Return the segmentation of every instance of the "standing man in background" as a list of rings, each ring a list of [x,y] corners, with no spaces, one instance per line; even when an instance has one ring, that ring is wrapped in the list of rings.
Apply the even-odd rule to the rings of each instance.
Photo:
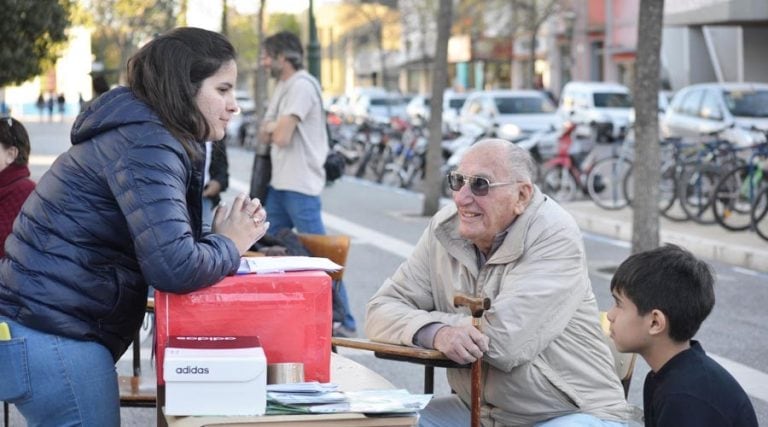
[[[267,233],[274,236],[283,229],[295,229],[298,233],[325,234],[321,213],[322,209],[320,195],[326,183],[324,164],[329,149],[325,115],[322,104],[320,84],[303,66],[303,49],[298,36],[286,31],[282,31],[265,39],[261,64],[277,82],[258,135],[259,144],[270,144],[271,174],[265,205],[271,225]],[[354,337],[356,329],[355,321],[350,312],[347,294],[343,283],[339,282],[335,287],[344,312],[343,319],[334,323],[334,335]]]
[[[328,152],[327,136],[321,101],[319,97],[319,84],[316,79],[303,69],[303,49],[297,35],[284,31],[265,38],[262,64],[278,82],[259,131],[259,143],[271,145],[272,172],[265,204],[271,224],[268,233],[274,235],[283,228],[295,229],[301,233],[326,234],[321,215],[321,203],[320,194],[325,184],[324,162]]]

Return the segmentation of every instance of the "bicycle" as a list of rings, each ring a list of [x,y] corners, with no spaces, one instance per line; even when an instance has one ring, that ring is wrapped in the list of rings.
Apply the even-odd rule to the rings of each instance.
[[[711,209],[715,187],[726,170],[730,170],[739,163],[739,158],[735,155],[736,151],[730,141],[719,139],[712,141],[704,142],[702,147],[696,152],[694,159],[687,162],[678,182],[678,199],[683,210],[690,219],[700,224],[715,224],[715,219]]]
[[[362,157],[355,173],[356,178],[365,178],[368,176],[375,182],[380,183],[384,173],[384,167],[392,157],[390,143],[390,139],[399,139],[394,137],[392,128],[388,125],[382,124],[371,121],[367,121],[362,124],[358,130],[358,137],[360,146],[362,150]]]
[[[384,171],[381,182],[387,185],[408,189],[412,187],[416,179],[423,177],[428,143],[426,130],[419,126],[410,125],[403,133],[402,141],[392,151],[393,157],[384,167]]]
[[[713,193],[712,209],[715,221],[726,229],[734,231],[741,231],[749,229],[752,224],[751,211],[759,193],[768,183],[765,173],[768,168],[768,143],[762,143],[747,148],[752,150],[749,159],[745,165],[740,165],[727,172],[717,184]]]
[[[544,163],[541,179],[540,187],[545,194],[560,202],[572,200],[579,191],[587,195],[586,180],[592,156],[591,150],[583,159],[576,159],[577,154],[572,154],[574,123],[567,122],[558,141],[558,148],[557,155]]]
[[[628,206],[630,202],[624,184],[633,167],[634,147],[634,140],[625,139],[621,144],[617,154],[615,146],[611,156],[599,160],[591,167],[587,176],[586,188],[591,199],[600,207],[607,210],[617,210]]]
[[[658,186],[659,192],[658,208],[661,215],[671,221],[680,222],[688,220],[688,215],[679,207],[678,196],[678,184],[686,163],[691,154],[691,148],[696,148],[697,144],[687,143],[680,138],[668,138],[660,141],[661,155],[660,178]],[[634,196],[634,163],[627,173],[622,188],[628,203],[631,207]]]
[[[756,196],[753,204],[751,205],[750,214],[751,223],[757,235],[768,242],[768,186],[764,186]]]

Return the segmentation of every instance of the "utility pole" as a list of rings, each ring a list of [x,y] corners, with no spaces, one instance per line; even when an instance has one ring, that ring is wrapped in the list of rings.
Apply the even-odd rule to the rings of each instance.
[[[321,83],[321,74],[320,59],[321,61],[320,47],[317,36],[317,32],[313,7],[313,0],[309,0],[309,43],[307,51],[308,51],[308,71]]]

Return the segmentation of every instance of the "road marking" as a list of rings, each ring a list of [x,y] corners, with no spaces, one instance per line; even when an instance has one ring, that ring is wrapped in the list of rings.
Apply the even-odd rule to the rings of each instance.
[[[755,277],[759,277],[766,278],[768,279],[768,273],[766,273],[746,268],[737,266],[733,266],[732,269],[735,272]]]
[[[706,353],[725,368],[739,383],[750,396],[768,403],[768,374],[762,372],[750,367],[720,356],[710,353]]]
[[[33,154],[29,156],[29,164],[35,166],[51,166],[52,164],[59,155],[37,155]]]
[[[323,212],[323,221],[326,226],[348,235],[354,239],[376,247],[380,249],[402,258],[407,258],[412,252],[415,246],[411,244],[371,229],[365,227],[329,213]],[[230,179],[230,186],[235,190],[248,193],[250,188],[243,182],[235,179]]]
[[[393,238],[384,234],[323,211],[323,220],[325,225],[353,238],[402,258],[408,258],[415,246],[401,240]],[[736,378],[739,383],[751,397],[768,402],[768,374],[723,357],[707,353]],[[591,233],[583,233],[586,238],[629,249],[629,243],[596,235]],[[248,193],[249,189],[243,182],[230,179],[231,188]]]
[[[354,223],[323,211],[323,222],[329,227],[340,231],[345,234],[349,235],[354,239],[358,240],[405,259],[411,254],[415,246],[403,241]]]
[[[627,249],[631,248],[631,244],[622,240],[607,237],[600,235],[582,231],[582,234],[586,240],[587,239],[594,241],[600,242],[614,246],[623,248]]]

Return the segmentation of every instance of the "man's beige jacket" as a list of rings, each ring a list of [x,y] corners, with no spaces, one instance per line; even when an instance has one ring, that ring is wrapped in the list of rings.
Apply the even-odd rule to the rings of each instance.
[[[502,244],[479,270],[474,246],[458,235],[458,219],[455,206],[446,207],[435,215],[410,256],[372,298],[367,306],[366,333],[373,340],[412,346],[415,333],[425,325],[435,322],[457,325],[471,323],[468,308],[454,308],[453,297],[456,293],[489,297],[492,301],[482,320],[482,330],[490,339],[490,349],[484,357],[482,409],[483,425],[528,425],[570,413],[585,412],[606,420],[625,421],[630,417],[620,382],[613,368],[613,360],[600,326],[597,303],[590,284],[581,234],[572,217],[551,199],[545,196],[536,187],[531,205],[514,222]],[[465,403],[470,402],[470,369],[448,369],[448,379],[451,387]]]

